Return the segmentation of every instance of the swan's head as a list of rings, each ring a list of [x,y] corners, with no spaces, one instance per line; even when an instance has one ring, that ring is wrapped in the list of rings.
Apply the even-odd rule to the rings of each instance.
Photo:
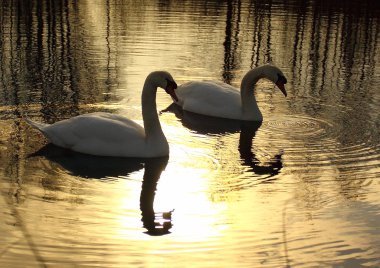
[[[273,65],[264,65],[263,68],[263,75],[277,85],[276,86],[282,91],[286,98],[287,94],[287,93],[285,89],[285,84],[287,83],[287,79],[279,68]]]
[[[158,71],[154,72],[149,75],[150,77],[156,85],[157,87],[161,87],[162,88],[176,101],[178,101],[178,98],[175,92],[175,90],[177,87],[177,85],[170,73],[169,73],[165,71]]]
[[[177,87],[177,86],[176,82],[172,79],[167,78],[166,80],[167,84],[165,88],[164,88],[166,92],[167,93],[176,101],[178,102],[178,98],[175,92],[175,90]]]

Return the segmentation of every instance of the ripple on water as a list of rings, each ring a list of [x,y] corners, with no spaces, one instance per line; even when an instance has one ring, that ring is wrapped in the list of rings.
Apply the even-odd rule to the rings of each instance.
[[[366,138],[368,134],[364,132],[362,137],[356,137],[353,139],[349,137],[343,136],[342,126],[334,122],[310,117],[296,116],[285,117],[275,120],[269,120],[265,122],[260,130],[262,132],[257,136],[264,137],[271,144],[279,144],[276,146],[283,146],[286,153],[287,161],[286,165],[294,169],[308,167],[322,168],[328,166],[334,166],[342,172],[360,175],[363,169],[372,170],[369,176],[374,178],[380,157],[379,145]]]

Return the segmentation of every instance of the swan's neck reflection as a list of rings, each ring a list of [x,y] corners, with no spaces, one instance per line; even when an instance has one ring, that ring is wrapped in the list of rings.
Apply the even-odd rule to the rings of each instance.
[[[271,177],[279,173],[283,166],[282,161],[282,153],[276,155],[268,162],[270,163],[264,165],[260,163],[253,151],[253,141],[257,131],[261,126],[261,122],[235,120],[206,116],[197,114],[182,110],[178,105],[172,104],[162,111],[160,112],[171,112],[181,121],[182,125],[201,134],[211,134],[226,135],[240,132],[239,143],[239,151],[241,160],[243,165],[249,168],[250,171],[258,175],[267,175],[267,177]]]
[[[250,167],[251,171],[252,171],[256,174],[261,175],[266,175],[273,176],[279,173],[283,166],[282,161],[282,153],[275,155],[273,159],[269,161],[269,165],[259,165],[260,161],[256,157],[252,150],[252,144],[257,131],[260,127],[261,123],[246,122],[242,122],[241,127],[241,131],[239,139],[239,148],[240,156],[242,160],[244,165]]]
[[[88,155],[61,148],[52,144],[48,144],[38,151],[28,156],[29,158],[34,157],[43,157],[52,162],[56,163],[63,168],[73,176],[91,179],[98,179],[107,180],[107,178],[124,177],[131,173],[139,170],[145,167],[140,198],[140,207],[142,215],[143,226],[147,229],[147,233],[151,235],[159,235],[168,234],[171,227],[171,212],[161,213],[155,213],[153,206],[157,183],[168,162],[169,157],[163,157],[146,159],[140,158],[128,158],[106,157]],[[50,168],[54,168],[52,165]]]
[[[165,168],[168,162],[168,157],[163,157],[159,158],[149,159],[145,162],[145,170],[142,185],[140,197],[140,206],[142,217],[143,226],[147,229],[147,234],[152,235],[162,235],[170,233],[169,231],[172,226],[171,219],[171,215],[172,211],[167,212],[155,213],[154,208],[154,202],[157,184],[162,172]]]

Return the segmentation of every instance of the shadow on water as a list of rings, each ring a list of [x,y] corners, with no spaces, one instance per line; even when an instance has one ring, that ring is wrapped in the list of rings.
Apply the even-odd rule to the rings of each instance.
[[[93,179],[100,179],[123,176],[124,177],[131,173],[139,170],[145,167],[141,190],[140,199],[140,207],[143,225],[147,230],[146,234],[153,235],[164,235],[170,233],[169,231],[172,226],[171,219],[172,211],[156,213],[154,210],[154,202],[157,184],[162,172],[166,168],[169,157],[161,157],[144,159],[140,158],[105,157],[88,155],[61,148],[52,144],[48,144],[38,151],[27,157],[43,157],[60,165],[72,175],[84,178]]]
[[[249,167],[249,171],[259,175],[267,175],[270,177],[277,175],[283,167],[282,160],[282,153],[274,155],[274,158],[269,161],[269,165],[260,165],[260,161],[257,159],[255,154],[252,150],[252,144],[257,131],[263,122],[238,121],[238,120],[226,119],[202,115],[186,111],[177,105],[173,103],[160,113],[167,112],[171,112],[180,120],[183,126],[200,134],[212,135],[214,134],[221,135],[240,132],[239,142],[239,146],[238,148],[243,165]]]

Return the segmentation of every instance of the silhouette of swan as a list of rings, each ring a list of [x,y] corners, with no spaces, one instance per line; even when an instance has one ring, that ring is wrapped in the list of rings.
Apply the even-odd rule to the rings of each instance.
[[[171,219],[172,211],[166,212],[155,213],[153,206],[156,188],[162,172],[166,168],[169,157],[145,158],[106,157],[89,155],[80,153],[53,145],[49,143],[36,152],[27,157],[43,157],[58,164],[73,176],[77,176],[85,178],[100,179],[111,177],[115,177],[126,176],[131,173],[139,170],[145,168],[141,189],[140,202],[140,207],[143,225],[147,230],[146,234],[153,235],[164,235],[169,233],[172,226]]]
[[[161,127],[156,107],[156,96],[157,88],[161,87],[176,100],[176,97],[174,90],[177,86],[169,72],[157,71],[149,74],[146,78],[142,92],[142,113],[144,124],[144,128],[130,119],[122,116],[109,113],[93,113],[81,115],[57,122],[51,125],[35,122],[27,118],[24,119],[33,127],[41,131],[51,143],[61,147],[70,149],[74,151],[93,155],[121,157],[156,157],[169,155],[169,146]]]
[[[240,90],[233,87],[228,84],[217,81],[193,81],[182,84],[176,90],[177,99],[173,97],[174,102],[185,110],[191,112],[209,116],[231,119],[249,121],[262,121],[263,117],[258,107],[254,93],[256,82],[261,79],[265,78],[273,82],[282,92],[286,97],[287,95],[284,85],[288,82],[281,70],[277,67],[273,65],[268,64],[254,68],[246,73],[241,82]]]

